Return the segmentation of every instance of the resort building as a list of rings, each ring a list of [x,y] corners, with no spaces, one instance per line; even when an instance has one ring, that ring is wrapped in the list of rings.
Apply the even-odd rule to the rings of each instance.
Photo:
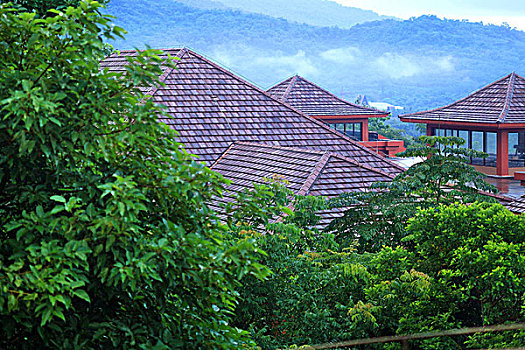
[[[207,58],[191,50],[185,48],[164,50],[171,55],[180,59],[176,63],[176,69],[167,68],[161,77],[163,85],[151,87],[148,93],[154,102],[165,105],[169,117],[160,117],[159,120],[178,132],[180,141],[188,152],[195,155],[209,167],[236,141],[257,142],[285,147],[295,147],[323,151],[330,151],[352,159],[361,164],[370,166],[392,174],[397,174],[405,170],[388,159],[377,154],[346,135],[337,131],[320,121],[302,113],[286,104]],[[134,56],[137,52],[129,50],[113,54],[101,62],[101,68],[116,72],[126,72],[127,58]]]
[[[289,105],[307,115],[325,123],[334,129],[346,135],[356,141],[380,154],[387,156],[392,156],[405,150],[403,141],[395,140],[389,140],[375,132],[369,132],[369,118],[389,117],[389,112],[382,111],[368,107],[354,104],[340,98],[328,91],[300,76],[296,75],[275,85],[267,90],[270,95]]]
[[[350,137],[317,119],[304,114],[210,60],[188,49],[172,49],[164,51],[181,59],[176,62],[176,69],[166,68],[161,77],[163,85],[151,87],[147,92],[155,102],[166,106],[168,117],[162,116],[158,119],[178,132],[178,140],[188,152],[197,156],[199,160],[232,181],[224,200],[231,198],[237,193],[251,187],[253,183],[261,183],[265,177],[281,176],[288,181],[292,190],[298,194],[324,195],[330,197],[352,191],[368,191],[371,184],[377,181],[389,181],[405,169],[390,160],[376,153]],[[121,51],[110,56],[101,62],[101,68],[114,72],[125,72],[127,58],[135,56],[135,51]],[[352,136],[358,135],[366,129],[361,124],[352,131]],[[340,215],[335,211],[323,214],[324,220]],[[363,116],[359,124],[368,117]],[[338,120],[338,124],[347,124]]]
[[[500,176],[504,177],[525,171],[525,78],[513,73],[477,91],[466,97],[447,106],[427,111],[410,114],[401,115],[400,119],[404,122],[423,123],[427,125],[427,135],[457,136],[466,140],[464,147],[488,153],[488,158],[470,158],[470,163],[480,171],[488,175]]]

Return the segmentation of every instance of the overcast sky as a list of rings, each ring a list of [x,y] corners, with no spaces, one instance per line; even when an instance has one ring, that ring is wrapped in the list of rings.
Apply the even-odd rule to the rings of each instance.
[[[452,19],[468,19],[472,21],[481,21],[488,23],[500,24],[506,22],[513,26],[525,31],[525,0],[334,0],[343,5],[372,10],[383,15],[389,15],[404,18],[408,18],[425,14],[431,14]]]

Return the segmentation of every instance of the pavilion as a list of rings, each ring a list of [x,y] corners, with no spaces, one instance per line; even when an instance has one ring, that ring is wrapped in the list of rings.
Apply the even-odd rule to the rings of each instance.
[[[401,115],[400,119],[404,122],[421,123],[427,124],[427,136],[458,136],[466,140],[464,147],[488,153],[488,158],[471,158],[470,163],[478,170],[488,175],[502,176],[506,177],[525,170],[525,79],[514,72],[503,78],[482,88],[466,97],[447,106],[431,110],[411,114]]]
[[[272,97],[276,98],[309,116],[323,122],[332,128],[380,154],[391,157],[405,150],[403,141],[395,140],[389,140],[376,132],[369,132],[369,118],[380,118],[388,117],[390,113],[365,106],[351,103],[335,95],[301,76],[296,75],[271,87],[267,91]]]

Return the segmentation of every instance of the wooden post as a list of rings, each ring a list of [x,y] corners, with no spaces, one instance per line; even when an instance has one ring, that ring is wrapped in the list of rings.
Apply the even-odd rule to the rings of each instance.
[[[361,122],[362,142],[363,141],[369,141],[369,134],[368,119],[364,120],[366,121]]]
[[[432,133],[432,126],[430,124],[426,124],[426,135],[429,136],[433,136]]]
[[[497,133],[497,167],[496,172],[498,176],[508,176],[509,172],[509,161],[508,138],[508,131],[499,130]]]

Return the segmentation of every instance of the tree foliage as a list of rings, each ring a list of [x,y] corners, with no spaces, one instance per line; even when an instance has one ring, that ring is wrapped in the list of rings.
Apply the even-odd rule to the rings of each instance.
[[[498,204],[485,203],[440,205],[418,210],[408,222],[404,247],[381,247],[376,253],[358,252],[351,247],[343,248],[331,233],[319,233],[312,224],[318,220],[306,222],[296,220],[296,216],[315,216],[315,212],[327,206],[317,198],[296,196],[280,184],[270,183],[241,194],[235,206],[240,214],[233,221],[232,237],[252,237],[267,254],[261,261],[272,269],[272,274],[264,280],[248,277],[239,290],[242,298],[233,323],[240,328],[249,329],[254,339],[264,350],[304,344],[316,344],[362,338],[397,335],[525,321],[523,310],[523,298],[525,287],[522,277],[525,272],[524,248],[525,216],[516,216]],[[412,346],[419,349],[450,349],[500,347],[520,347],[525,345],[523,332],[514,332],[454,337],[444,337],[412,342]],[[298,202],[314,204],[302,207],[292,213],[285,209]],[[398,349],[397,344],[385,344],[369,348]],[[287,214],[280,220],[275,219],[278,212]]]
[[[11,3],[19,6],[25,10],[29,12],[35,12],[42,17],[51,14],[48,10],[55,9],[63,9],[69,6],[78,6],[80,0],[2,0],[0,3]]]
[[[0,349],[60,348],[64,349],[135,348],[237,348],[248,341],[243,332],[229,325],[229,321],[236,304],[236,288],[242,275],[263,275],[265,270],[255,263],[251,241],[224,241],[224,229],[206,203],[221,193],[223,179],[219,175],[193,160],[175,140],[177,135],[166,126],[157,122],[157,116],[165,112],[142,93],[144,88],[157,83],[163,67],[174,66],[171,60],[161,62],[156,51],[146,50],[129,62],[125,74],[98,70],[107,48],[102,40],[120,36],[122,29],[112,26],[108,17],[101,15],[101,4],[82,0],[78,8],[68,7],[50,17],[39,19],[36,13],[24,13],[5,4],[0,7],[0,85],[0,279]]]
[[[315,213],[328,207],[326,199],[312,196],[298,196],[286,187],[286,181],[282,179],[273,179],[262,185],[254,185],[253,189],[239,194],[237,199],[229,209],[232,213],[232,237],[250,237],[256,240],[258,247],[266,252],[260,262],[271,269],[272,274],[264,280],[248,277],[239,290],[242,300],[236,311],[235,326],[245,329],[249,329],[256,343],[264,349],[271,349],[292,344],[319,343],[337,339],[367,335],[366,327],[360,327],[345,315],[362,293],[360,274],[365,269],[353,252],[340,252],[332,234],[322,233],[315,229],[321,218]]]
[[[398,127],[395,127],[387,123],[388,122],[392,123],[393,121],[391,116],[386,118],[369,118],[369,130],[377,132],[381,135],[391,140],[400,140],[404,141],[404,147],[410,147],[416,142],[412,136],[407,133],[404,128],[411,126],[407,123],[403,123],[403,125],[398,125]]]
[[[419,209],[451,204],[457,201],[464,203],[472,203],[478,201],[494,202],[496,200],[486,195],[497,192],[496,188],[484,181],[484,175],[468,164],[469,157],[487,157],[484,153],[461,147],[465,141],[458,137],[421,136],[416,143],[400,156],[424,159],[396,177],[391,183],[376,183],[370,192],[344,194],[330,202],[332,207],[347,208],[343,216],[332,222],[328,229],[337,232],[338,240],[344,244],[351,244],[356,239],[361,251],[379,251],[383,245],[394,246],[401,244],[406,233],[405,229],[409,219],[413,217]]]

